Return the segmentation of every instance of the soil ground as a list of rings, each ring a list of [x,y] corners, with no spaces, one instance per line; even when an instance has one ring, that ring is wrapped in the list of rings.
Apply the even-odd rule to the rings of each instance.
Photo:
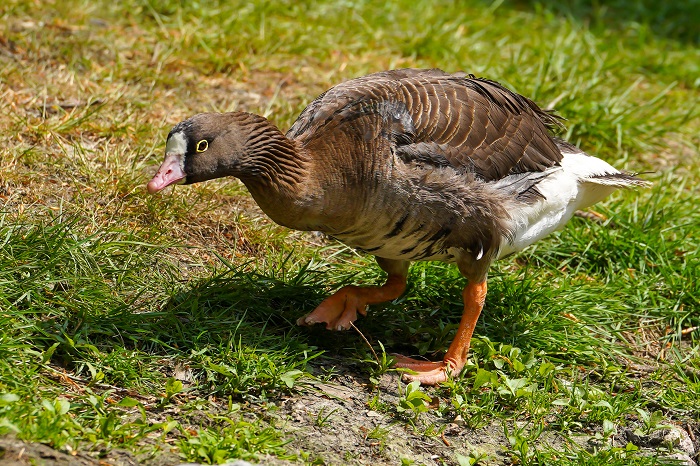
[[[353,365],[339,367],[334,363],[335,374],[329,381],[317,381],[304,386],[295,394],[273,400],[262,409],[259,415],[287,433],[287,451],[299,454],[297,461],[289,461],[269,456],[261,457],[257,464],[275,466],[298,464],[300,459],[309,464],[338,465],[387,465],[404,464],[429,465],[460,464],[458,456],[478,458],[481,465],[496,466],[517,464],[517,460],[507,452],[511,447],[501,421],[494,420],[491,424],[475,429],[469,428],[462,419],[446,419],[441,417],[438,409],[431,409],[413,422],[397,417],[397,413],[374,410],[369,406],[396,406],[398,402],[397,387],[400,375],[393,373],[384,374],[375,388]],[[39,443],[26,443],[11,437],[0,438],[0,464],[4,466],[69,466],[129,466],[143,464],[161,466],[182,464],[183,460],[164,445],[162,454],[154,458],[140,458],[129,452],[118,449],[100,452],[61,452]],[[607,439],[613,446],[622,448],[631,443],[643,454],[669,460],[680,460],[676,464],[694,466],[700,446],[700,423],[669,427],[644,435],[634,435],[634,424]],[[604,441],[595,429],[573,433],[567,437],[546,431],[539,436],[536,446],[563,450],[566,442],[574,442],[590,451],[598,450]],[[438,427],[433,435],[423,435],[429,425]],[[669,442],[675,446],[676,455],[669,455],[666,448]],[[320,372],[324,367],[323,360],[312,363]],[[157,413],[152,421],[156,422],[166,413]],[[528,423],[522,422],[516,427],[526,427]],[[249,406],[251,414],[255,407]]]

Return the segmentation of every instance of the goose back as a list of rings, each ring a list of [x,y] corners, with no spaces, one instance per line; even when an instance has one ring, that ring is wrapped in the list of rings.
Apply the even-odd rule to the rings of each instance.
[[[539,108],[534,102],[509,90],[494,82],[461,73],[449,74],[439,70],[402,69],[376,73],[339,84],[322,94],[305,109],[287,133],[288,137],[297,141],[311,152],[333,156],[355,154],[357,166],[374,157],[389,157],[393,154],[405,161],[444,167],[448,166],[471,173],[486,181],[493,181],[513,174],[542,171],[557,164],[563,157],[549,131],[558,124],[558,118]]]

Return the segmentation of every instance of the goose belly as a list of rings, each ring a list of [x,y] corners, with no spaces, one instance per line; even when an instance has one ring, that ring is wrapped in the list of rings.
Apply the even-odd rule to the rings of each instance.
[[[396,218],[385,216],[375,222],[357,226],[345,232],[330,235],[349,246],[373,255],[387,259],[413,261],[426,260],[436,260],[448,262],[454,262],[455,248],[450,246],[448,242],[451,232],[450,227],[442,226],[435,222],[417,222],[410,213],[406,213]]]

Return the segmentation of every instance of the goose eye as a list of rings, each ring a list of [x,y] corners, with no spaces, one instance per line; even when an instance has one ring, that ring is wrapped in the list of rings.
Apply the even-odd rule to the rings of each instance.
[[[208,141],[206,140],[201,140],[197,143],[196,150],[199,153],[206,151],[208,148]]]

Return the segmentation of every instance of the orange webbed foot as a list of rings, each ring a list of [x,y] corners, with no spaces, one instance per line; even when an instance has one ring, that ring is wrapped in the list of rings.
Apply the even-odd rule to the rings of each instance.
[[[363,298],[359,288],[355,286],[348,286],[342,288],[321,302],[315,310],[305,316],[298,319],[296,324],[304,326],[308,326],[320,323],[325,323],[328,330],[346,330],[350,328],[352,323],[357,319],[357,314],[366,315],[366,308],[368,303]]]
[[[439,362],[434,362],[418,360],[403,356],[395,355],[395,367],[407,369],[411,371],[402,375],[403,380],[408,382],[417,381],[424,385],[435,385],[447,381],[451,375],[458,376],[464,367],[466,363],[472,335],[477,321],[483,307],[487,289],[486,282],[469,283],[463,291],[464,305],[464,312],[455,336],[443,360]]]
[[[327,298],[312,312],[297,320],[297,325],[308,326],[320,323],[325,323],[328,330],[348,330],[357,318],[357,314],[366,315],[366,309],[368,305],[389,301],[398,297],[402,294],[406,286],[406,275],[389,274],[385,284],[378,287],[345,286]]]
[[[418,381],[423,385],[435,385],[447,381],[449,377],[459,375],[464,365],[458,367],[458,363],[450,360],[446,360],[435,362],[415,359],[400,355],[393,354],[395,361],[394,367],[403,369],[407,369],[411,372],[406,372],[402,374],[402,379],[406,382]]]

